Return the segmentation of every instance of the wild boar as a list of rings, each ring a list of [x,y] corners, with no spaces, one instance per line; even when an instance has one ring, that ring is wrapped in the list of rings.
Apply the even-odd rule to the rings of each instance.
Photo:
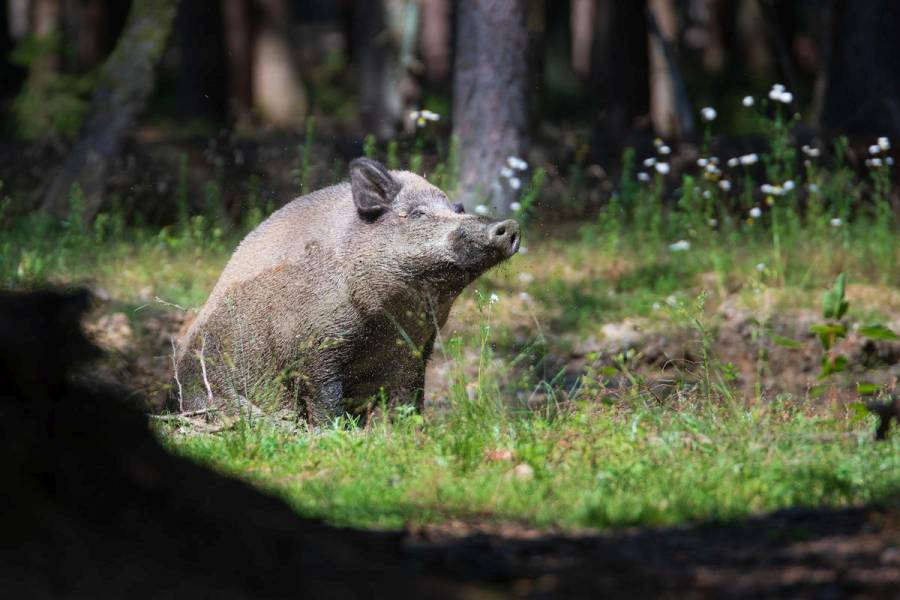
[[[181,341],[176,357],[178,409],[191,410],[242,398],[272,410],[290,408],[314,424],[324,424],[345,413],[359,413],[373,397],[388,398],[391,404],[408,403],[421,410],[426,366],[439,328],[445,323],[454,299],[478,276],[517,252],[520,242],[519,225],[513,220],[494,222],[465,213],[461,205],[450,203],[446,194],[420,176],[404,171],[389,171],[376,161],[360,157],[350,163],[350,182],[332,186],[295,199],[277,211],[244,238],[226,266],[205,305]]]

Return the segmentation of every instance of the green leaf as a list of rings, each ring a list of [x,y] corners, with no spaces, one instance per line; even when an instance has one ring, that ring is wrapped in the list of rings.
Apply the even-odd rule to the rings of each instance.
[[[863,336],[875,340],[879,340],[900,341],[900,336],[885,326],[879,324],[875,324],[859,328],[859,333]]]
[[[841,319],[848,309],[849,303],[845,301],[845,297],[846,277],[844,273],[840,273],[835,281],[831,290],[825,292],[823,300],[823,314],[826,319]]]
[[[857,393],[861,395],[869,395],[877,393],[881,389],[881,385],[877,384],[862,382],[857,382]]]
[[[842,355],[838,355],[830,359],[828,356],[822,358],[822,369],[818,378],[820,380],[824,379],[836,373],[842,372],[846,370],[848,366],[848,360],[846,356]]]
[[[855,423],[865,420],[869,416],[869,411],[864,403],[860,402],[857,402],[850,405],[850,408],[852,411],[851,421]]]
[[[840,324],[824,324],[820,325],[814,325],[810,327],[810,331],[817,334],[838,337],[844,337],[846,334],[846,327]]]
[[[830,386],[826,384],[821,384],[811,387],[809,393],[810,397],[815,398],[821,397],[823,395],[827,392]]]
[[[773,336],[772,340],[776,344],[783,347],[791,349],[801,349],[805,346],[802,342],[789,338],[781,336]]]

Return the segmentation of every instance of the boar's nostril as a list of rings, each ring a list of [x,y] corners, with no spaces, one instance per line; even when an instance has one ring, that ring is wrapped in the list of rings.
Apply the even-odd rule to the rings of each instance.
[[[505,235],[506,231],[505,227],[501,225],[501,226],[496,229],[495,231],[495,235],[500,236],[501,236]]]

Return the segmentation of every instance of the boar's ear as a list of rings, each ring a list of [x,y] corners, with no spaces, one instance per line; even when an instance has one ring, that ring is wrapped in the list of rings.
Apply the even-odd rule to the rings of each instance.
[[[376,161],[366,158],[357,158],[350,163],[350,177],[353,200],[361,217],[374,218],[386,211],[400,191],[400,185],[383,165]]]

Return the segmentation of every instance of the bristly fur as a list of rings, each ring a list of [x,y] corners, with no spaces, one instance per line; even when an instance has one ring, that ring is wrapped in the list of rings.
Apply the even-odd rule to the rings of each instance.
[[[439,189],[413,173],[389,171],[373,160],[359,159],[351,163],[351,184],[343,183],[297,198],[270,216],[241,242],[193,325],[181,342],[176,362],[184,393],[183,410],[200,410],[209,402],[204,370],[217,403],[244,397],[271,410],[290,409],[318,424],[347,412],[362,413],[367,401],[377,396],[422,407],[425,368],[438,328],[446,322],[452,302],[478,275],[512,255],[518,248],[518,225],[512,221],[497,223],[460,212]],[[199,354],[205,348],[202,366]]]

